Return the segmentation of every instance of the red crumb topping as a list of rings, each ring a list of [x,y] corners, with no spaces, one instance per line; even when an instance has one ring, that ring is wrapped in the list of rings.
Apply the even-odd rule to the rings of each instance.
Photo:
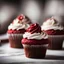
[[[27,32],[30,32],[31,34],[34,33],[41,33],[41,28],[37,23],[35,24],[31,24],[29,28],[28,27]]]

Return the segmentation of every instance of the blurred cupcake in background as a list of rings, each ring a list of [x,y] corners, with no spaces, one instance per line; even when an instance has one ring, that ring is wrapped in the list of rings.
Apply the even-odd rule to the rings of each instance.
[[[25,54],[26,57],[31,58],[45,58],[46,52],[48,46],[49,40],[48,39],[48,35],[43,32],[41,32],[41,28],[37,23],[35,24],[31,24],[29,28],[27,30],[23,35],[23,39],[21,41],[24,48]]]
[[[22,13],[21,15],[20,15],[15,19],[13,21],[8,27],[8,31],[7,31],[9,38],[10,47],[15,48],[21,48],[22,47],[21,40],[23,36],[23,35],[28,27],[30,26],[31,22],[31,21],[28,17],[23,15]]]
[[[49,38],[51,41],[51,43],[50,43],[48,48],[51,49],[62,49],[62,46],[64,38],[64,28],[54,17],[50,17],[52,18],[47,19],[43,24],[41,27],[41,30],[48,34]]]

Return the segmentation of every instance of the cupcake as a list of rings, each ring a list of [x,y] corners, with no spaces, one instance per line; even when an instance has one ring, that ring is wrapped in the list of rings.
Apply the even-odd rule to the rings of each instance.
[[[30,25],[31,23],[30,19],[26,16],[25,16],[22,14],[20,15],[15,19],[13,21],[8,27],[8,31],[7,31],[9,38],[10,47],[15,48],[22,48],[21,40],[23,36],[23,35],[26,30]]]
[[[56,50],[62,49],[62,47],[64,36],[64,29],[62,25],[53,17],[52,17],[48,19],[43,23],[42,27],[41,25],[41,30],[48,34],[49,38],[51,41],[51,42],[48,47],[50,49],[56,49],[54,50],[58,49]]]
[[[26,57],[31,58],[45,58],[47,48],[49,40],[48,39],[48,35],[43,32],[41,32],[41,28],[37,23],[35,24],[31,24],[30,26],[23,35],[23,39],[21,41],[24,48],[25,54]]]

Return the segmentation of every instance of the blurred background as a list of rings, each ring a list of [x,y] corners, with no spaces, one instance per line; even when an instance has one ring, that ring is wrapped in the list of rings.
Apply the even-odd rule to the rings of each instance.
[[[37,23],[35,22],[39,23],[40,27],[44,21],[48,18],[52,16],[55,16],[62,25],[64,26],[64,0],[0,0],[0,34],[3,34],[7,32],[8,25],[20,14],[21,14],[21,13],[26,15],[31,19],[33,23]]]

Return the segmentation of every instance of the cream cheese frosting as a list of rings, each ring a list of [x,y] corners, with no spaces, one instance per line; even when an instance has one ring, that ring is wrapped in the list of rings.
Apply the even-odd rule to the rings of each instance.
[[[20,21],[17,17],[16,19],[14,19],[13,23],[11,23],[8,27],[8,29],[16,30],[15,29],[17,30],[22,29],[27,29],[30,25],[24,22],[25,21],[27,20],[24,18],[21,20]]]
[[[44,22],[42,26],[41,27],[42,30],[48,30],[52,29],[57,30],[63,30],[64,29],[63,26],[61,26],[57,21],[56,22],[54,17],[53,17]]]
[[[42,32],[40,33],[36,33],[30,34],[32,33],[25,32],[25,34],[23,34],[23,38],[32,39],[38,39],[36,40],[47,39],[48,37],[48,35]]]

